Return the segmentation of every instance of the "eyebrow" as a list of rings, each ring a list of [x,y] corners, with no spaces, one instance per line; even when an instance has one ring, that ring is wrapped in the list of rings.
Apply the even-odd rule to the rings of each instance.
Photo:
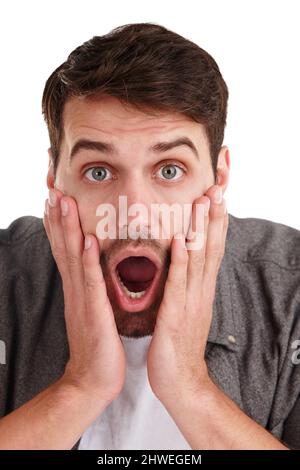
[[[82,150],[92,150],[96,151],[110,155],[115,155],[119,153],[116,148],[113,144],[104,142],[91,140],[83,138],[77,141],[73,146],[71,150],[70,158],[71,160]],[[156,153],[165,152],[179,146],[185,146],[191,149],[196,158],[199,160],[199,155],[196,147],[192,140],[187,137],[183,136],[176,139],[172,141],[159,142],[150,147],[149,150]]]

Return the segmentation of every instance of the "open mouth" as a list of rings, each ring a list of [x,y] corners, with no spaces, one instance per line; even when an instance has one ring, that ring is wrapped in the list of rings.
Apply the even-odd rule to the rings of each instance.
[[[135,251],[126,253],[128,256],[123,256],[116,261],[112,274],[113,282],[115,289],[117,299],[119,304],[124,310],[133,311],[143,310],[149,306],[153,300],[158,288],[159,273],[160,271],[158,261],[154,258],[146,253],[139,253],[139,256]]]
[[[144,256],[129,256],[121,261],[116,268],[116,274],[123,290],[131,299],[140,299],[151,285],[155,276],[156,267],[150,259]]]

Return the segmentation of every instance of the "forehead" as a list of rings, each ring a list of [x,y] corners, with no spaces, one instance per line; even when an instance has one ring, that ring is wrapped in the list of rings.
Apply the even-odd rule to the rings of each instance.
[[[199,137],[206,137],[203,125],[180,113],[174,113],[158,111],[157,110],[144,112],[129,104],[120,102],[118,99],[110,96],[92,97],[93,96],[73,97],[69,98],[65,104],[63,112],[63,120],[64,132],[66,139],[72,141],[80,135],[103,132],[111,136],[124,134],[125,136],[139,134],[143,135],[167,133],[168,132],[184,130],[189,132],[190,136]]]

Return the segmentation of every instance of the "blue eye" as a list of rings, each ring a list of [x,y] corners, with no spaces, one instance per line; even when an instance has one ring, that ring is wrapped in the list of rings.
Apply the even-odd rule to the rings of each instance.
[[[184,170],[177,165],[173,164],[168,164],[163,166],[159,169],[159,173],[162,169],[163,179],[173,180],[177,180],[184,172]],[[181,173],[175,178],[178,172],[177,170],[180,170]]]
[[[103,167],[92,167],[85,171],[85,173],[84,173],[90,181],[103,181],[106,179],[110,179],[106,177],[110,172],[107,168]]]

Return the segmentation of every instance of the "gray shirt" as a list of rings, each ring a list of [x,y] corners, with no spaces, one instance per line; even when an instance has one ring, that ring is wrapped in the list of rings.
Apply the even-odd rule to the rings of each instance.
[[[245,413],[292,448],[300,449],[300,355],[297,351],[297,346],[300,341],[300,231],[287,226],[266,220],[253,218],[239,218],[229,214],[229,224],[225,252],[218,275],[212,321],[206,349],[206,360],[211,378]],[[29,400],[60,377],[63,373],[69,354],[64,317],[64,303],[61,279],[41,218],[25,216],[14,220],[7,229],[0,230],[0,416],[3,416]]]

